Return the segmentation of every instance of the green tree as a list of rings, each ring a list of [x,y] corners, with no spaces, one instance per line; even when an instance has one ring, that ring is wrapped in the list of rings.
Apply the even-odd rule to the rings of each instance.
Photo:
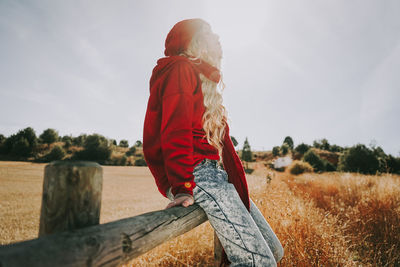
[[[310,148],[310,146],[304,143],[300,143],[302,144],[297,145],[294,150],[296,152],[302,155],[304,155]]]
[[[283,144],[287,144],[288,146],[289,149],[290,147],[290,150],[293,150],[294,144],[293,139],[289,136],[285,137],[285,138],[283,142]]]
[[[325,164],[323,160],[315,153],[310,149],[304,154],[303,161],[307,162],[312,166],[314,170],[318,172],[322,172],[325,171]]]
[[[251,148],[248,141],[247,136],[246,139],[245,139],[242,151],[242,160],[246,161],[247,162],[251,162],[252,160],[252,153]]]
[[[14,156],[19,157],[28,157],[34,154],[34,152],[37,146],[37,138],[35,132],[32,127],[28,127],[19,131],[15,134],[13,134],[4,141],[2,147],[2,153],[6,155]]]
[[[391,173],[400,174],[400,159],[398,156],[397,158],[389,154],[386,160],[387,167],[387,171]]]
[[[0,134],[0,144],[2,144],[6,139],[6,137],[2,134]]]
[[[41,142],[49,145],[57,141],[58,141],[59,136],[57,131],[54,129],[49,128],[45,130],[44,130],[42,134],[39,137],[39,138]]]
[[[86,134],[82,134],[77,137],[74,137],[72,141],[73,145],[78,146],[82,146],[80,147],[84,146],[87,136]]]
[[[30,156],[32,151],[31,150],[28,140],[24,137],[20,136],[15,142],[12,147],[11,154],[15,156],[22,157],[26,157]]]
[[[272,150],[273,157],[274,155],[275,157],[280,155],[280,147],[278,146],[274,146]]]
[[[137,147],[133,146],[130,148],[129,149],[126,153],[125,152],[126,156],[131,156],[135,155],[136,149],[136,148]]]
[[[125,148],[129,147],[129,145],[128,140],[120,140],[119,145],[121,147],[125,147]]]
[[[380,166],[379,160],[373,150],[369,149],[369,148],[362,144],[358,144],[354,146],[344,151],[344,152],[339,158],[339,170],[344,171],[353,172],[357,172],[365,174],[375,174],[379,170]]]
[[[93,134],[86,137],[84,145],[84,149],[81,151],[76,152],[74,156],[75,159],[86,160],[96,161],[100,163],[104,163],[105,161],[109,159],[112,151],[107,139],[103,136],[98,134]]]
[[[50,161],[61,160],[65,157],[66,154],[64,150],[61,146],[57,145],[55,146],[54,146],[50,152],[44,156],[43,161],[50,162]]]
[[[147,166],[147,164],[144,158],[139,158],[135,160],[134,165],[135,166]]]
[[[287,143],[283,143],[280,149],[281,150],[281,154],[284,156],[288,154],[290,148],[288,144]]]
[[[142,146],[142,142],[139,140],[138,139],[135,143],[136,148],[137,147],[141,147]]]
[[[71,135],[64,135],[61,139],[62,142],[65,142],[70,141],[72,145],[72,143],[73,139]]]
[[[69,149],[72,145],[72,141],[67,139],[64,143],[64,147],[65,149]]]

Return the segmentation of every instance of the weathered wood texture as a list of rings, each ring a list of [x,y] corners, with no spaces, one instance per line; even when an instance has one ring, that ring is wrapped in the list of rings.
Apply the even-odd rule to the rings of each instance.
[[[39,232],[39,236],[69,230],[73,230],[99,224],[101,202],[102,184],[102,169],[100,165],[94,162],[82,161],[55,161],[45,166],[45,171]]]
[[[196,203],[186,208],[181,206],[163,210],[146,213],[135,217],[99,225],[92,226],[76,230],[42,236],[40,238],[4,246],[0,246],[0,267],[17,266],[86,266],[117,266],[130,260],[171,239],[187,232],[207,220],[207,216]]]

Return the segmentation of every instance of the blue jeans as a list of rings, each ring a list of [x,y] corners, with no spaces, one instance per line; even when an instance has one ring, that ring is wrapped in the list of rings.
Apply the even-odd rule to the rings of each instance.
[[[196,185],[193,191],[193,196],[196,203],[204,210],[222,245],[232,266],[276,266],[278,261],[283,257],[284,250],[279,240],[253,201],[250,198],[250,213],[247,209],[240,198],[233,184],[229,183],[226,171],[221,168],[216,160],[205,159],[196,166],[193,171],[194,179]],[[167,195],[169,199],[173,200],[173,196],[169,189]]]

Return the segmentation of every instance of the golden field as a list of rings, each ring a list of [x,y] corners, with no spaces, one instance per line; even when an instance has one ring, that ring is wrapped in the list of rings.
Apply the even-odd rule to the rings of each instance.
[[[286,253],[278,266],[400,266],[400,177],[393,175],[370,176],[346,173],[308,174],[297,176],[267,170],[261,162],[251,164],[255,170],[251,175],[247,175],[251,197],[272,227],[281,241]],[[0,245],[38,237],[38,231],[44,168],[45,164],[39,164],[23,162],[0,162]],[[104,176],[100,224],[164,208],[170,202],[159,193],[150,172],[147,167],[127,167],[103,166]],[[207,222],[193,230],[154,249],[131,262],[126,266],[213,266],[213,233],[211,225]]]

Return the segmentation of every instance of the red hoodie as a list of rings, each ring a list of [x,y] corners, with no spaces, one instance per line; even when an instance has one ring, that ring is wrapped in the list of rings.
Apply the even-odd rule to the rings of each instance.
[[[145,118],[143,136],[143,150],[145,159],[161,194],[166,197],[166,190],[171,186],[171,194],[185,193],[193,195],[193,189],[196,185],[194,181],[193,168],[205,158],[219,160],[218,151],[208,143],[202,124],[202,117],[205,110],[199,73],[209,76],[210,74],[204,71],[207,67],[200,67],[184,56],[169,56],[158,60],[157,65],[154,69],[150,81],[150,93]],[[233,184],[246,207],[250,210],[250,203],[247,183],[242,163],[235,150],[229,135],[229,127],[226,123],[222,157],[223,166],[228,175],[228,181]]]

